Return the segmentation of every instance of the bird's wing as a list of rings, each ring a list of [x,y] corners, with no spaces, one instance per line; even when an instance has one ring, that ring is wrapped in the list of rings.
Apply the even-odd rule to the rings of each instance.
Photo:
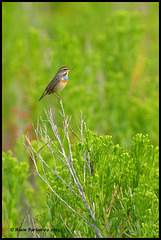
[[[52,93],[53,88],[60,82],[60,78],[57,76],[55,76],[48,85],[45,90],[46,94],[50,93],[51,91]]]

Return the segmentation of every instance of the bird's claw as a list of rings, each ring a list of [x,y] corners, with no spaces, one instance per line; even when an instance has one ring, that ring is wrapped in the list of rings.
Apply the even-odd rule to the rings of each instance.
[[[59,95],[58,100],[58,102],[62,101],[62,99]]]

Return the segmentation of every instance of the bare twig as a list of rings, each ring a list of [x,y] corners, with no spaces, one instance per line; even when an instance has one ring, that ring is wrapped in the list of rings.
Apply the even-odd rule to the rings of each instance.
[[[59,132],[53,120],[52,112],[50,111],[49,113],[45,111],[47,118],[47,120],[50,124],[55,137],[52,138],[51,139],[47,133],[47,128],[44,120],[40,119],[42,124],[43,128],[39,127],[35,130],[37,141],[37,145],[39,144],[38,139],[38,133],[45,144],[37,151],[34,149],[30,141],[28,136],[26,134],[26,139],[29,144],[25,146],[29,149],[29,153],[34,163],[36,171],[37,176],[39,176],[42,180],[61,202],[63,202],[70,210],[76,214],[85,222],[93,228],[96,232],[98,237],[102,237],[99,229],[98,229],[93,221],[95,221],[95,205],[93,201],[93,213],[90,207],[92,204],[89,204],[88,202],[83,188],[75,171],[73,164],[73,156],[70,139],[69,134],[69,128],[75,136],[84,144],[83,135],[83,127],[87,128],[86,127],[84,120],[81,112],[81,125],[80,129],[81,135],[81,140],[79,137],[73,130],[69,125],[71,118],[66,117],[63,105],[61,98],[60,100],[61,112],[59,111],[63,119],[63,127]],[[83,201],[87,209],[92,220],[91,222],[78,213],[75,209],[71,206],[62,198],[60,196],[51,186],[47,180],[44,165],[62,181],[73,193]],[[79,193],[76,193],[76,191],[57,173],[56,168],[56,163],[55,166],[55,171],[46,163],[41,155],[41,151],[46,145],[55,160],[56,156],[64,165],[68,170],[73,179]],[[67,140],[69,151],[69,157],[64,148],[63,143],[60,134],[64,128],[64,136]],[[37,166],[36,159],[40,160],[44,176],[44,177],[40,174]],[[59,147],[53,142],[54,138],[59,143]],[[90,157],[88,153],[88,168],[90,164]],[[85,166],[84,164],[84,182],[85,180]],[[69,230],[66,224],[64,223],[70,233],[74,236]],[[85,152],[83,156],[85,160],[86,158]],[[52,149],[54,148],[56,149],[57,153]],[[40,125],[39,120],[37,125]],[[60,219],[64,222],[62,218]]]
[[[28,205],[26,212],[22,221],[21,222],[19,229],[21,229],[24,222],[25,222],[26,218],[27,215],[29,210],[29,206]],[[18,231],[17,234],[17,238],[19,238],[19,235],[20,231]]]
[[[67,229],[74,238],[77,238],[79,236],[75,236],[71,231],[63,219],[61,215],[60,216],[60,217],[64,224]]]
[[[81,139],[79,137],[70,126],[71,125],[68,125],[73,134],[83,143]]]

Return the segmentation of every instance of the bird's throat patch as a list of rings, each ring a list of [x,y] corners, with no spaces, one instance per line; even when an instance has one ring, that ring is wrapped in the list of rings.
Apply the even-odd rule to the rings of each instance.
[[[66,80],[62,80],[62,82],[66,84],[68,82]]]

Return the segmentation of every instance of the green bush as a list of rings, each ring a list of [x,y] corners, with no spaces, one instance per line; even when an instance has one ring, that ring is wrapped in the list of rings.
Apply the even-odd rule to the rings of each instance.
[[[122,238],[130,237],[143,238],[141,237],[149,238],[158,237],[159,219],[159,191],[158,158],[158,147],[154,148],[147,135],[137,134],[133,139],[130,148],[126,150],[118,145],[114,145],[110,136],[100,137],[88,130],[85,134],[84,144],[78,143],[73,149],[73,166],[80,182],[83,187],[87,200],[93,212],[95,212],[95,223],[103,237]],[[58,231],[47,233],[46,237],[63,237],[68,238],[72,236],[65,226],[60,217],[61,216],[69,229],[75,236],[88,237],[97,237],[96,232],[78,216],[74,213],[52,193],[51,189],[48,189],[47,199],[48,209],[46,212],[36,217],[41,227],[47,228],[46,222],[51,229],[58,229]],[[46,170],[47,180],[52,189],[76,211],[90,222],[93,222],[83,201],[76,196],[54,173]],[[56,171],[71,188],[79,194],[79,192],[68,169],[63,166],[57,166]]]
[[[47,112],[45,111],[47,119],[41,119],[35,130],[37,141],[31,141],[26,135],[26,146],[30,151],[30,155],[33,161],[37,175],[44,185],[47,192],[46,197],[47,206],[46,210],[37,215],[35,218],[41,229],[50,229],[46,233],[39,233],[39,237],[69,237],[73,236],[90,237],[135,237],[139,238],[144,237],[158,237],[159,191],[159,177],[158,166],[159,148],[152,145],[148,135],[138,134],[133,138],[129,148],[123,148],[118,144],[114,144],[110,135],[103,137],[86,129],[86,124],[81,114],[81,122],[78,133],[74,132],[68,122],[68,118],[65,114],[62,100],[60,103],[63,122],[63,130],[59,131],[53,117],[52,111]],[[71,144],[72,134],[80,141],[76,144]],[[53,133],[51,138],[49,129],[51,128]]]
[[[11,155],[13,155],[11,151],[6,152],[8,153],[2,152],[2,162],[3,166],[2,171],[3,186],[2,191],[2,204],[3,210],[2,214],[3,232],[3,237],[6,237],[13,238],[17,236],[17,231],[16,233],[15,229],[20,227],[22,219],[22,217],[25,211],[24,211],[23,207],[27,205],[26,198],[31,198],[34,192],[32,188],[29,183],[29,182],[26,181],[29,175],[29,165],[28,163],[24,161],[18,162],[16,158]],[[14,229],[12,232],[11,228],[15,228]]]

